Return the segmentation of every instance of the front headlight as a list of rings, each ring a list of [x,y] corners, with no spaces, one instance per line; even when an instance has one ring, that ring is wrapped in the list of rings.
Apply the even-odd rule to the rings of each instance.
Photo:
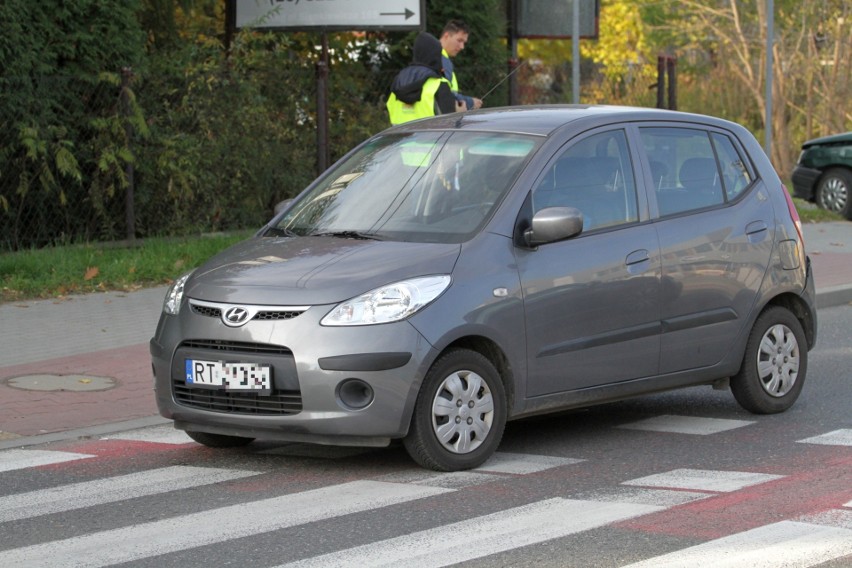
[[[341,303],[322,319],[321,325],[330,326],[353,326],[389,323],[405,319],[430,303],[446,290],[451,281],[450,275],[437,275],[406,280],[386,285]]]
[[[189,272],[177,278],[167,291],[163,306],[163,312],[170,315],[177,315],[179,312],[185,284],[192,272]]]

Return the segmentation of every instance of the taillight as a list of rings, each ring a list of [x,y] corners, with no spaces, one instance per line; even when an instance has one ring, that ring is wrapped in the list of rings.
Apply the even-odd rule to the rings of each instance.
[[[805,248],[803,236],[802,225],[800,218],[794,203],[790,194],[786,187],[782,183],[782,189],[787,203],[789,215],[794,223],[798,234],[800,245],[800,249],[799,253],[800,261],[804,266],[805,258]]]

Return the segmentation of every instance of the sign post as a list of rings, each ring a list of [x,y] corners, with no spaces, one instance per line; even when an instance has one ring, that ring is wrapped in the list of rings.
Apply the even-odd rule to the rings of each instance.
[[[328,166],[328,77],[329,69],[327,32],[332,31],[355,31],[378,30],[391,31],[422,30],[425,26],[425,0],[228,0],[226,29],[253,28],[280,31],[313,31],[321,33],[321,55],[317,65],[317,163],[318,173],[322,173]]]

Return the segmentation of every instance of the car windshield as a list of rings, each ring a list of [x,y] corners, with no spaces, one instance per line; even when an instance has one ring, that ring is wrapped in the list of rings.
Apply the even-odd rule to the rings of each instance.
[[[380,136],[370,141],[339,164],[293,204],[279,221],[266,232],[269,236],[292,235],[301,236],[328,235],[341,237],[423,242],[459,243],[469,239],[483,226],[519,173],[527,159],[540,142],[539,138],[510,134],[430,131]]]

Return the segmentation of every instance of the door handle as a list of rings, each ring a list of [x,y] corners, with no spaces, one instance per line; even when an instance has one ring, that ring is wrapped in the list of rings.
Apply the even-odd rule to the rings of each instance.
[[[753,221],[747,225],[745,231],[749,242],[756,243],[763,240],[766,236],[768,229],[767,224],[763,221]]]
[[[644,249],[640,249],[632,252],[627,255],[626,260],[627,272],[633,275],[640,274],[646,271],[650,265],[650,254],[648,250]]]
[[[640,249],[632,252],[627,255],[625,263],[629,267],[633,266],[640,263],[646,262],[650,260],[650,254],[648,250],[644,249]]]

